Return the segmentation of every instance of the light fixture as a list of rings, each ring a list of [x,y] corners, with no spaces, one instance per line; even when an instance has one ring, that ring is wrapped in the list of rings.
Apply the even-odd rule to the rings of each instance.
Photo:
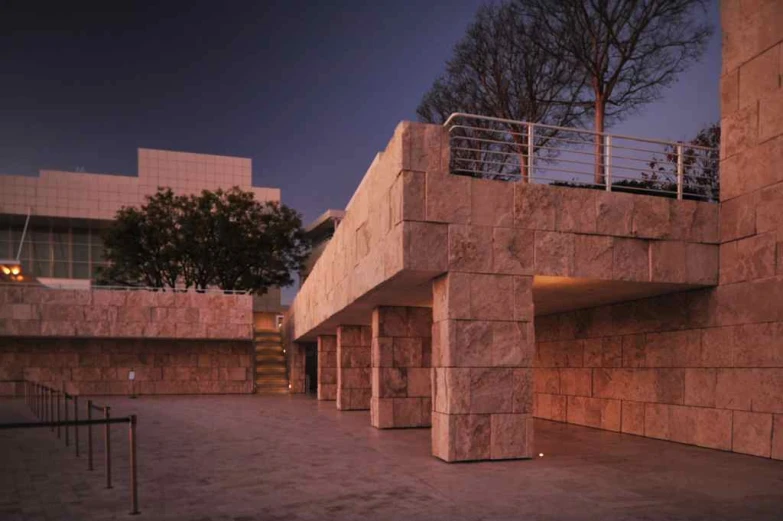
[[[20,282],[25,280],[20,262],[14,259],[0,259],[0,281],[5,282]]]

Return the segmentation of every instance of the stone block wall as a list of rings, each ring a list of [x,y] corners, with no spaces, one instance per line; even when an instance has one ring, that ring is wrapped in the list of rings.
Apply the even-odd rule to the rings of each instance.
[[[131,392],[128,374],[132,368],[135,372],[135,392],[142,395],[153,394],[200,394],[251,393],[253,389],[253,347],[251,341],[212,340],[122,339],[89,338],[5,338],[0,341],[0,380],[17,380],[26,379],[65,389],[68,393],[84,395],[125,395]]]
[[[336,404],[338,410],[370,410],[371,392],[371,328],[366,326],[339,326],[337,330],[337,381]]]
[[[334,335],[319,335],[317,343],[317,396],[318,400],[336,400],[337,396],[337,337]]]
[[[746,454],[783,459],[783,305],[783,283],[778,282],[767,288],[767,297],[776,304],[767,306],[748,298],[757,288],[748,293],[737,293],[734,286],[722,286],[712,290],[702,290],[536,318],[536,354],[534,362],[535,416],[542,418]]]
[[[431,343],[432,325],[432,309],[417,307],[391,307],[386,306],[374,309],[372,325],[372,375],[371,424],[377,428],[427,427],[431,425],[432,395],[432,347]]]
[[[252,337],[252,297],[248,295],[225,295],[221,293],[182,293],[139,291],[69,290],[39,287],[0,285],[0,342],[3,337],[118,338],[232,339],[249,341]]]

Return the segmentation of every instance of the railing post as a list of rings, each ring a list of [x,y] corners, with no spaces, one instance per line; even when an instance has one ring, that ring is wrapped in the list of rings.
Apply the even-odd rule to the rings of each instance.
[[[61,427],[60,423],[61,419],[61,394],[60,392],[52,390],[56,398],[57,406],[57,438],[60,439],[61,437]]]
[[[66,447],[70,446],[70,427],[68,423],[69,419],[69,403],[68,405],[69,395],[63,390],[64,404],[64,418],[65,424],[64,428],[65,432],[65,443]]]
[[[74,426],[74,434],[75,452],[76,458],[80,457],[79,436],[79,427],[78,423],[79,419],[78,404],[78,396],[73,396],[74,412],[74,421],[77,422]]]
[[[140,513],[138,507],[137,467],[136,442],[136,429],[137,419],[136,415],[131,415],[129,421],[129,448],[130,470],[131,502],[131,515],[136,515]]]
[[[604,176],[606,188],[606,191],[611,192],[612,183],[611,166],[611,135],[606,135],[604,138],[605,142],[604,161]]]
[[[94,470],[93,463],[93,446],[92,427],[91,423],[87,425],[88,447],[88,470],[90,471]],[[92,421],[92,411],[93,407],[92,400],[88,400],[87,405],[87,417],[88,421]]]
[[[48,410],[49,421],[52,422],[55,420],[55,406],[56,408],[55,399],[55,395],[53,389],[47,389],[47,394],[45,406]],[[50,428],[51,432],[55,431],[54,424]]]
[[[527,140],[528,138],[528,163],[527,167],[528,171],[528,178],[527,182],[532,184],[534,177],[533,178],[534,161],[534,153],[535,149],[534,145],[535,133],[535,125],[529,122],[527,127],[528,133]]]
[[[684,167],[683,148],[682,144],[678,144],[677,147],[677,199],[682,201],[684,190]]]
[[[107,422],[104,426],[105,461],[106,489],[112,489],[111,474],[111,447],[110,428],[110,424]],[[104,406],[104,418],[109,421],[110,418],[110,406]]]

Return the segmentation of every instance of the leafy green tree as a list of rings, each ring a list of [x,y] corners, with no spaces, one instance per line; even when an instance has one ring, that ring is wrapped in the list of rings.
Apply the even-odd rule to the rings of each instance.
[[[155,195],[147,197],[147,202],[139,207],[123,207],[118,211],[114,222],[103,234],[105,257],[109,264],[99,272],[99,281],[106,284],[133,285],[141,285],[153,287],[174,286],[182,275],[181,236],[178,229],[182,216],[181,198],[175,195],[171,189],[159,189]]]
[[[174,288],[178,284],[203,290],[211,286],[226,290],[238,290],[261,294],[274,286],[285,286],[293,283],[292,272],[299,271],[310,250],[310,244],[304,234],[300,215],[294,210],[275,202],[260,202],[254,199],[254,194],[235,187],[229,190],[204,191],[199,195],[177,196],[169,189],[160,189],[139,208],[123,208],[106,234],[106,258],[110,265],[101,275],[104,282]]]

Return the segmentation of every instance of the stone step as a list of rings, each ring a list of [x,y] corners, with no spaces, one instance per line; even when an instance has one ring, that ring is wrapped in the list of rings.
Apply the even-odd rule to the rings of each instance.
[[[286,366],[276,366],[264,365],[262,366],[256,366],[256,375],[260,376],[263,375],[286,375]]]

